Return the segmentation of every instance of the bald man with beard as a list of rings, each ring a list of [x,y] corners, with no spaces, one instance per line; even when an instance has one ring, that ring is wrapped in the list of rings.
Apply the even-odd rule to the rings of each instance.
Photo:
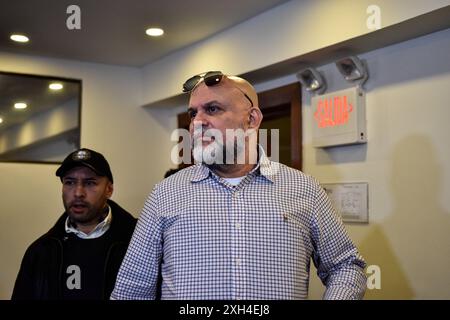
[[[302,172],[269,160],[262,147],[257,144],[256,136],[263,118],[254,86],[242,78],[226,75],[219,71],[212,71],[190,77],[183,85],[183,91],[190,94],[188,113],[191,119],[190,132],[196,164],[180,171],[155,186],[144,206],[128,250],[118,275],[111,299],[175,299],[192,300],[307,299],[310,265],[311,258],[325,287],[324,299],[362,299],[366,288],[365,263],[352,242],[326,194],[316,179]]]
[[[232,76],[222,76],[220,84],[212,88],[199,82],[191,91],[188,113],[191,119],[190,130],[192,138],[194,160],[198,163],[206,163],[210,169],[219,175],[228,178],[234,178],[244,176],[253,169],[257,162],[257,132],[263,117],[258,105],[258,97],[252,86],[244,79]],[[244,139],[238,139],[237,134],[240,130]]]

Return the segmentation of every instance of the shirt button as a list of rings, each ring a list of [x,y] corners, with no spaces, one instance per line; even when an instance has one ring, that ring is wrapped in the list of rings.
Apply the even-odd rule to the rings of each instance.
[[[235,226],[238,230],[241,226],[241,224],[240,223],[236,223]]]
[[[238,265],[238,267],[241,263],[241,259],[237,258],[239,259],[236,259],[236,265]]]

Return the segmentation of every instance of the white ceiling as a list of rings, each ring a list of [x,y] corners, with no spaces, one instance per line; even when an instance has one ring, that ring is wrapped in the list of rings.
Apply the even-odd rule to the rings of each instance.
[[[0,0],[0,50],[11,52],[102,63],[140,67],[172,52],[206,38],[220,31],[233,26],[287,1],[283,0],[153,0]],[[69,30],[66,26],[66,20],[71,15],[66,13],[67,6],[77,4],[81,10],[81,30]],[[158,38],[148,37],[145,33],[146,28],[154,25],[161,26],[165,31],[165,36]],[[9,38],[12,32],[27,34],[31,40],[28,44],[13,43]]]

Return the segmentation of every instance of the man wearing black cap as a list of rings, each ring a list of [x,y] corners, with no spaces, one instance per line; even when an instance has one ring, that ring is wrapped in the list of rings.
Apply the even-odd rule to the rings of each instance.
[[[65,211],[53,228],[33,243],[27,250],[23,259],[11,299],[108,299],[114,286],[117,273],[125,253],[136,223],[136,219],[117,204],[109,199],[113,192],[113,178],[108,162],[101,154],[89,149],[80,149],[68,155],[56,172],[56,176],[60,177],[62,184],[62,195]]]

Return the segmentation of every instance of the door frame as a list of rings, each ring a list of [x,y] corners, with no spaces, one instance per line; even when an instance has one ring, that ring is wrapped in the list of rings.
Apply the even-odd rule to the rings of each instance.
[[[281,115],[285,113],[285,108],[290,108],[291,130],[291,167],[300,170],[302,169],[302,132],[301,93],[301,87],[298,82],[258,93],[259,105],[262,112],[268,114],[269,117],[276,117],[277,115]]]

